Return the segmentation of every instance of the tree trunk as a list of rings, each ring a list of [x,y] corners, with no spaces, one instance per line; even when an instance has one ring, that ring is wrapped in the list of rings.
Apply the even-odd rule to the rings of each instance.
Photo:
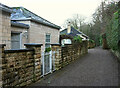
[[[104,49],[108,49],[108,46],[106,37],[106,33],[105,32],[102,36],[102,48]]]

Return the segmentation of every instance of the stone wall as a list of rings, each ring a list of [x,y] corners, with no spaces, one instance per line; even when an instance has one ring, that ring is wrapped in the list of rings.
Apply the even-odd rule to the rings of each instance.
[[[4,53],[2,52],[4,52],[4,48],[5,44],[0,44],[0,87],[1,87],[3,83],[2,78],[3,73],[2,66],[3,65],[2,61],[4,57]]]
[[[62,47],[61,51],[62,49],[61,53],[62,51],[62,67],[66,66],[66,65],[71,63],[73,61],[79,58],[81,58],[79,57],[87,53],[88,49],[87,51],[87,41],[85,41],[81,43],[69,44],[68,44],[63,47]]]
[[[38,80],[40,79],[41,73],[41,64],[40,60],[41,56],[41,44],[25,44],[25,45],[27,49],[13,50],[4,50],[4,46],[0,45],[3,47],[0,48],[2,52],[2,70],[0,71],[2,75],[2,79],[1,81],[3,82],[1,82],[4,88],[4,86],[25,86],[37,81]]]
[[[41,46],[44,44],[25,44],[26,48],[30,49],[31,48],[35,50],[34,55],[33,53],[34,61],[34,80],[35,82],[39,80],[41,75]]]
[[[81,43],[67,44],[63,47],[62,47],[57,44],[52,44],[52,51],[54,51],[59,52],[54,56],[56,57],[55,61],[55,65],[57,71],[58,70],[65,66],[69,64],[73,61],[79,58],[83,55],[87,53],[88,53],[88,49],[87,45],[88,47],[88,42],[86,41],[84,41]]]
[[[27,49],[11,50],[5,50],[5,45],[0,45],[0,56],[1,56],[0,60],[2,63],[0,65],[2,69],[0,69],[0,74],[2,78],[0,79],[0,83],[3,87],[10,86],[26,86],[38,81],[41,77],[41,48],[42,44],[25,44],[26,48]],[[62,48],[60,44],[51,44],[52,51],[55,51],[55,70],[58,70],[69,64],[88,52],[87,45],[87,41],[83,41],[82,43],[75,43],[70,45],[66,45],[63,47]]]
[[[55,70],[59,70],[61,68],[62,60],[61,53],[62,55],[61,51],[61,47],[60,44],[51,44],[52,51],[55,51]]]

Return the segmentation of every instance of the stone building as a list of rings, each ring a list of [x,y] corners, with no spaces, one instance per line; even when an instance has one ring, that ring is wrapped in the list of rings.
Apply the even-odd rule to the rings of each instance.
[[[7,6],[1,4],[2,14],[0,15],[2,15],[1,19],[3,19],[2,22],[2,30],[0,30],[2,34],[2,36],[0,33],[2,40],[1,38],[1,43],[7,44],[6,45],[6,49],[19,49],[24,48],[24,44],[27,43],[41,43],[43,44],[42,49],[42,51],[44,51],[46,46],[46,48],[50,47],[51,44],[55,43],[59,43],[59,33],[60,27],[52,23],[41,17],[30,11],[25,8],[21,7],[15,7],[11,8]],[[4,12],[4,8],[8,10],[6,10]],[[10,16],[11,14],[11,18]]]
[[[61,31],[60,34],[63,37],[64,36],[65,38],[61,38],[60,42],[61,42],[62,45],[64,45],[64,44],[71,44],[72,43],[72,39],[74,39],[74,37],[80,36],[82,38],[83,41],[88,40],[88,36],[81,32],[77,30],[74,27],[72,27],[70,23],[69,23],[67,28]],[[64,36],[65,34],[66,36]],[[68,36],[69,38],[67,38]],[[71,38],[73,38],[71,39]]]
[[[20,49],[25,47],[24,44],[25,43],[30,43],[28,41],[27,32],[29,29],[29,25],[21,23],[11,21],[11,49]]]
[[[11,37],[10,39],[11,36],[10,26],[11,28],[10,24],[11,26],[10,17],[11,12],[12,14],[12,9],[11,11],[10,7],[6,6],[2,4],[0,4],[0,44],[7,44],[7,47],[10,48],[11,42]]]
[[[26,32],[28,39],[28,43],[42,43],[43,45],[42,50],[44,51],[46,46],[46,48],[50,47],[50,44],[53,43],[59,43],[59,31],[60,27],[52,23],[41,17],[30,11],[25,8],[21,7],[15,7],[13,8],[12,8],[14,12],[13,12],[11,16],[11,20],[15,22],[19,22],[22,23],[27,24],[29,25],[29,29]]]

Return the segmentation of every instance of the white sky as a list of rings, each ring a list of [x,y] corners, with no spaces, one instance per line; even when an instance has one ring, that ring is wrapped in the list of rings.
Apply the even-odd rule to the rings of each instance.
[[[26,8],[31,11],[51,22],[53,22],[53,23],[58,25],[61,26],[63,25],[65,20],[72,17],[74,13],[75,14],[80,14],[88,18],[86,19],[89,20],[91,16],[95,11],[96,9],[100,4],[100,2],[103,0],[0,0],[0,3],[4,4],[11,7],[17,7],[21,6]]]

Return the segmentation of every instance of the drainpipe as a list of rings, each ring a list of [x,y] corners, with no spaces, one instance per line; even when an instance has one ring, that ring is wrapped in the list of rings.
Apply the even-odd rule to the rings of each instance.
[[[27,31],[22,31],[24,32],[20,33],[20,49],[24,48],[22,46],[22,37],[25,36],[26,40],[28,38],[28,34],[24,34],[29,32]]]
[[[22,49],[22,37],[23,33],[20,33],[20,49]]]

